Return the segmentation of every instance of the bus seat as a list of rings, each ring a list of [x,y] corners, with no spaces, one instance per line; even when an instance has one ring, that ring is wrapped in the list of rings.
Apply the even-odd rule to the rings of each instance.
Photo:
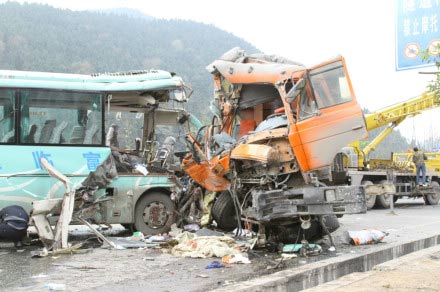
[[[243,136],[254,130],[256,126],[256,121],[254,120],[241,120],[239,129],[238,138],[239,139]]]
[[[13,141],[14,133],[15,135],[15,130],[12,130],[10,131],[4,135],[1,141],[2,143],[6,143],[11,142]]]
[[[118,133],[118,125],[114,124],[113,123],[110,127],[106,136],[106,146],[114,147],[119,148]]]
[[[73,129],[71,136],[70,143],[73,144],[83,144],[83,143],[85,136],[85,127],[81,126],[74,126]]]
[[[101,122],[101,112],[97,111],[92,111],[88,116],[85,133],[84,144],[96,144],[99,142],[96,136],[97,132],[98,134]]]
[[[98,131],[98,125],[94,124],[89,128],[85,130],[85,135],[84,142],[82,143],[87,144],[92,144],[94,141],[94,136]]]
[[[36,124],[32,124],[29,129],[29,131],[28,135],[25,136],[24,141],[26,143],[34,144],[36,142],[35,139],[35,135],[37,131],[38,127]]]
[[[54,129],[56,125],[56,120],[46,120],[44,125],[42,129],[40,134],[39,143],[49,143],[51,137]]]
[[[64,130],[67,126],[68,125],[67,121],[62,121],[60,125],[54,128],[51,138],[49,143],[54,144],[59,144],[61,139],[61,135]]]

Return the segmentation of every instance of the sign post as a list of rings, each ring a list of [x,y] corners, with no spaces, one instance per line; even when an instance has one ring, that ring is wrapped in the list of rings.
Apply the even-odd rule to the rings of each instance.
[[[440,52],[439,48],[440,42],[440,0],[396,0],[396,70],[403,70],[429,66],[433,65],[422,61],[421,53],[427,49],[432,58],[440,56]]]

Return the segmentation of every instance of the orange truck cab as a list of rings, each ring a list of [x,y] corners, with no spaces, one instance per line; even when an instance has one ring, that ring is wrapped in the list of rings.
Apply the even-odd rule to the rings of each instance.
[[[215,94],[211,106],[214,117],[211,125],[204,128],[203,138],[187,137],[194,151],[183,160],[183,168],[189,176],[208,191],[220,192],[212,210],[214,218],[220,226],[232,228],[234,224],[230,218],[240,215],[241,219],[267,224],[281,220],[296,221],[323,215],[366,212],[363,187],[357,186],[331,186],[332,175],[331,167],[336,154],[345,146],[351,142],[367,136],[365,121],[362,111],[356,100],[344,59],[339,57],[309,68],[299,63],[274,55],[248,55],[239,48],[234,48],[206,67],[214,76]],[[232,205],[239,213],[230,210]],[[220,209],[215,204],[223,204]],[[233,205],[227,201],[238,202]]]

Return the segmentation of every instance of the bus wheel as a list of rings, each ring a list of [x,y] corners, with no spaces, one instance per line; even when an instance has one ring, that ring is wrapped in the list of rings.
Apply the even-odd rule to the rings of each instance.
[[[439,187],[439,183],[435,181],[432,181],[431,183],[431,187],[437,192],[434,194],[429,194],[425,196],[424,197],[425,203],[428,205],[437,205],[439,202],[440,198]]]
[[[165,233],[170,230],[170,226],[174,223],[174,218],[175,204],[167,194],[156,192],[143,195],[138,201],[135,208],[135,223],[134,223],[136,230],[148,235],[155,234]]]
[[[366,195],[366,202],[367,210],[369,210],[373,208],[375,204],[376,200],[376,195]],[[368,181],[363,181],[361,184],[364,186],[369,185],[373,185],[373,183],[372,182],[367,180]]]
[[[211,210],[213,218],[216,222],[219,228],[226,231],[230,231],[234,230],[237,226],[237,220],[235,210],[234,203],[231,196],[228,191],[223,191],[217,198],[213,205]]]
[[[376,203],[376,205],[375,206],[379,208],[386,209],[390,208],[391,202],[391,195],[387,194],[383,194],[385,195],[381,195],[377,196]],[[379,182],[381,184],[386,182],[388,181],[384,180]]]

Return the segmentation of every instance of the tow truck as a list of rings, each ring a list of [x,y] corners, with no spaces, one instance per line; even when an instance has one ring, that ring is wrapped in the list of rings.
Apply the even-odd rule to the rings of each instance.
[[[395,202],[401,196],[423,197],[426,204],[433,205],[438,204],[440,197],[440,177],[437,165],[437,172],[435,166],[438,162],[438,156],[434,153],[428,153],[427,170],[428,187],[420,187],[415,184],[415,170],[411,163],[412,153],[402,154],[390,154],[392,159],[369,159],[369,154],[400,124],[406,119],[420,114],[425,111],[440,107],[440,97],[438,91],[430,91],[416,97],[372,113],[365,115],[367,130],[371,131],[379,128],[385,127],[366,147],[361,147],[361,140],[357,141],[342,149],[341,153],[335,157],[334,172],[334,182],[339,183],[347,180],[353,185],[364,185],[366,190],[367,209],[375,207],[382,208],[390,208],[392,195]],[[342,177],[342,181],[337,179]]]

